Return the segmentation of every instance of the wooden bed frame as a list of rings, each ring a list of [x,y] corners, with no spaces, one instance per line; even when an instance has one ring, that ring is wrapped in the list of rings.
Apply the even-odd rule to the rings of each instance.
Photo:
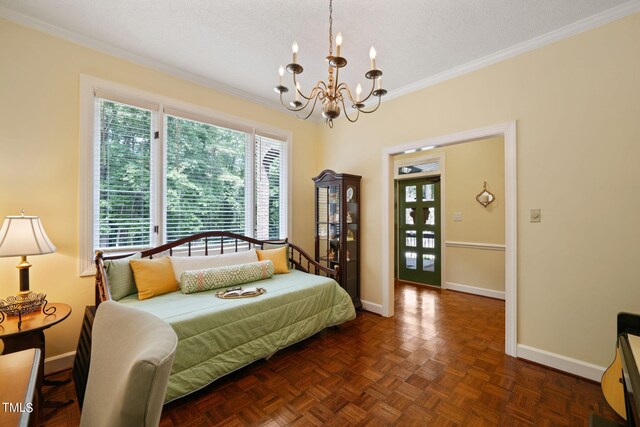
[[[215,255],[255,248],[263,248],[263,244],[288,244],[288,258],[293,268],[308,273],[330,277],[337,281],[339,280],[338,269],[330,269],[317,263],[302,249],[286,240],[260,240],[229,232],[214,231],[197,234],[147,250],[141,252],[141,257],[150,259],[157,255],[172,255],[177,252],[182,256],[201,255]],[[107,256],[101,251],[96,251],[96,257],[95,306],[88,306],[86,309],[73,367],[73,374],[78,402],[81,408],[83,403],[90,361],[91,341],[91,332],[97,306],[104,301],[112,299],[110,293],[104,267],[104,260],[124,258],[132,254]]]
[[[338,267],[331,269],[320,264],[311,258],[311,256],[299,247],[285,240],[260,240],[230,232],[218,231],[212,231],[193,235],[153,248],[141,252],[141,257],[152,259],[154,255],[163,254],[171,256],[174,252],[191,256],[193,252],[198,252],[193,255],[216,255],[254,248],[262,249],[264,244],[288,244],[288,258],[294,269],[308,273],[330,277],[339,282]],[[104,252],[97,250],[95,259],[96,269],[95,294],[95,303],[96,307],[102,302],[111,299],[107,278],[104,268],[104,260],[124,258],[133,253],[113,256],[105,256]]]

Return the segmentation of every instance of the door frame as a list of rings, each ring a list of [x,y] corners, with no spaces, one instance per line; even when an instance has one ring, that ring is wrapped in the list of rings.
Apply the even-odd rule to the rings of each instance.
[[[382,195],[381,202],[382,222],[382,242],[381,246],[382,274],[382,315],[387,317],[394,316],[394,276],[393,272],[394,250],[394,156],[412,150],[416,150],[431,146],[438,147],[499,136],[504,137],[505,171],[505,334],[505,354],[517,357],[517,187],[516,128],[516,120],[507,122],[450,134],[439,136],[388,147],[382,150]]]
[[[393,161],[393,167],[392,174],[394,178],[393,182],[394,204],[398,202],[395,198],[396,182],[408,179],[428,178],[436,176],[440,176],[440,235],[441,239],[440,244],[440,250],[441,276],[440,289],[446,289],[446,222],[443,215],[446,206],[445,202],[446,176],[446,154],[444,152],[429,154],[426,150],[424,155],[418,156],[409,160]],[[438,170],[431,172],[425,172],[408,175],[396,175],[397,168],[404,166],[408,166],[436,160],[439,164]],[[399,262],[399,254],[395,254],[394,248],[394,263]],[[394,233],[397,231],[395,221],[395,208],[394,211]],[[402,153],[397,153],[392,156],[394,156]],[[395,238],[393,243],[395,246]],[[431,286],[425,284],[423,286]]]

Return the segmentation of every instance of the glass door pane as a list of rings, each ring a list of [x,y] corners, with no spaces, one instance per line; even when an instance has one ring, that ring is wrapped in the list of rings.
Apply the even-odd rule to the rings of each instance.
[[[397,254],[398,278],[404,280],[437,286],[441,286],[440,265],[440,218],[439,179],[427,178],[414,179],[398,181],[398,224],[399,230],[397,246],[398,250]]]

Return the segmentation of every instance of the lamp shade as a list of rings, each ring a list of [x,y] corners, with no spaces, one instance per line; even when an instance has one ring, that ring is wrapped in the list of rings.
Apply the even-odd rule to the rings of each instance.
[[[0,230],[0,257],[40,255],[54,252],[56,248],[45,233],[40,220],[37,216],[23,216],[6,216]]]

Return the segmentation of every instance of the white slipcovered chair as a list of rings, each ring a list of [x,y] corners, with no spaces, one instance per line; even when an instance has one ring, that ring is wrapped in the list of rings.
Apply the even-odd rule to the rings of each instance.
[[[155,316],[141,310],[128,307],[113,301],[106,301],[98,306],[92,332],[91,357],[86,392],[81,415],[81,427],[158,426],[169,377],[174,359],[177,342],[177,337],[170,325]]]

